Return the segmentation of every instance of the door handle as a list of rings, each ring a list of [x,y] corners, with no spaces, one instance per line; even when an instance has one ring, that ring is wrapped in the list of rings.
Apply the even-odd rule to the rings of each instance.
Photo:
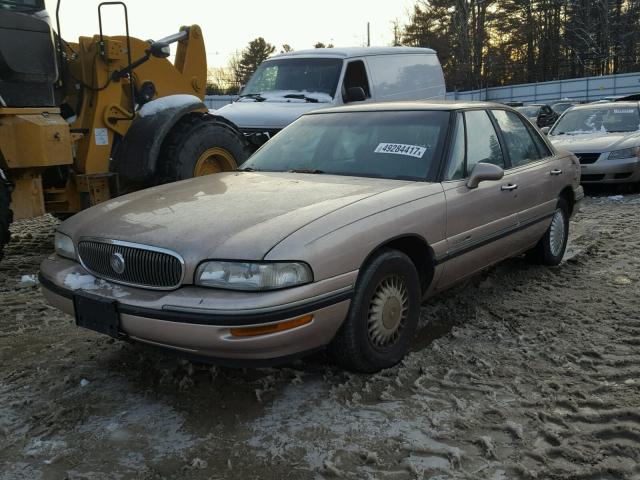
[[[507,185],[502,185],[501,188],[502,191],[510,191],[514,190],[518,188],[518,185],[516,184],[509,184]]]
[[[550,175],[558,175],[562,174],[562,170],[560,169],[554,169],[550,171]]]

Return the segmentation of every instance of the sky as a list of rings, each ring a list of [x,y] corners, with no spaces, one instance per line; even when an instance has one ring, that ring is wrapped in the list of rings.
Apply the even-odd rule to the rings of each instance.
[[[310,48],[317,42],[332,43],[337,47],[366,45],[366,24],[371,23],[371,46],[390,45],[393,39],[393,20],[406,21],[415,0],[245,0],[233,2],[220,0],[127,0],[130,35],[144,39],[158,39],[178,31],[181,25],[199,24],[204,32],[209,67],[226,66],[230,55],[237,50],[241,50],[254,38],[261,36],[280,51],[282,44],[288,43],[294,50]],[[75,41],[78,36],[98,34],[97,0],[62,0],[60,11],[61,31],[66,41]],[[106,34],[124,34],[124,18],[120,7],[104,7],[103,24]],[[46,6],[55,25],[56,0],[45,0]]]

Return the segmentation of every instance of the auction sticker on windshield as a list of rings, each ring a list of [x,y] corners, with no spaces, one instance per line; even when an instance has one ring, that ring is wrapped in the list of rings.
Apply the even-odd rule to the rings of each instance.
[[[410,156],[418,158],[422,158],[427,149],[428,148],[424,147],[413,145],[390,143],[379,143],[373,153],[386,153],[403,155]]]

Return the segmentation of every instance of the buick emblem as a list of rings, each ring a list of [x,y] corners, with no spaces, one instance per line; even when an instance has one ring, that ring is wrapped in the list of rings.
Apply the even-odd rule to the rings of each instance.
[[[113,271],[118,274],[122,274],[125,270],[125,262],[124,258],[122,254],[118,252],[111,254],[110,261],[110,265]]]

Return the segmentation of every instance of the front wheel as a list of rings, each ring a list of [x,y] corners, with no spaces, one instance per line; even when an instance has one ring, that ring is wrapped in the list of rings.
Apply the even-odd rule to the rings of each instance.
[[[408,256],[399,251],[388,249],[376,254],[361,271],[347,318],[329,346],[329,353],[337,363],[350,370],[367,373],[371,373],[393,366],[404,357],[417,328],[421,297],[419,276],[413,263]]]
[[[534,263],[550,266],[558,265],[561,261],[564,255],[568,241],[569,227],[569,216],[567,202],[563,199],[559,199],[555,210],[552,216],[551,223],[547,230],[536,246],[528,252],[528,258]]]

